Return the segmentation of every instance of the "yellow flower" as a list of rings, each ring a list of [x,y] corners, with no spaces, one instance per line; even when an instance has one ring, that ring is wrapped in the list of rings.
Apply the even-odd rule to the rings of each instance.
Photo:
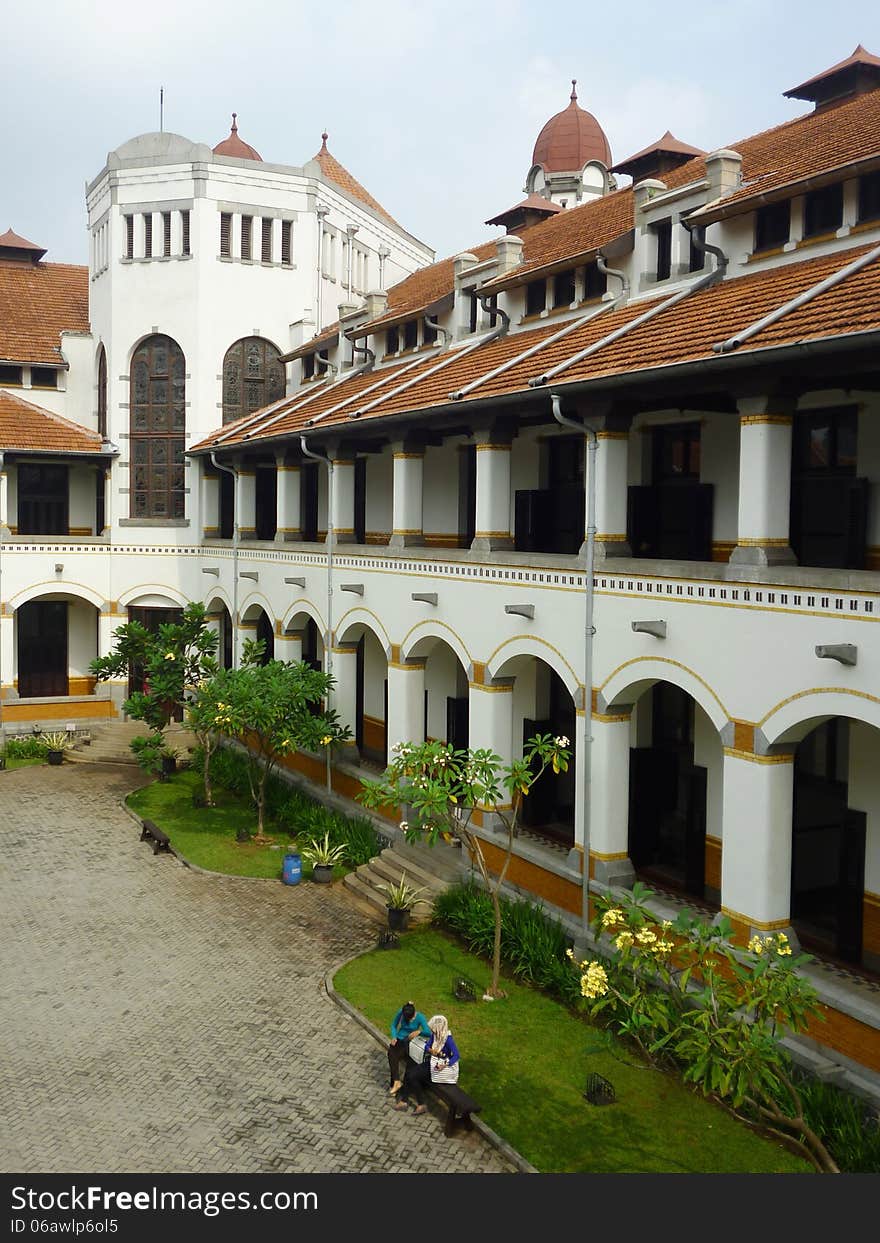
[[[573,949],[570,947],[566,949],[566,957],[573,960],[574,956]]]
[[[764,950],[764,943],[759,935],[754,935],[750,940],[748,944],[748,949],[757,955],[761,955]]]
[[[623,950],[632,946],[634,940],[633,935],[630,931],[626,930],[618,935],[614,943],[618,950]]]
[[[602,924],[603,928],[608,928],[624,922],[623,912],[615,907],[606,911],[602,917]]]
[[[651,929],[645,928],[640,928],[636,934],[636,938],[641,945],[653,945],[657,940],[656,934]]]
[[[325,746],[329,745],[332,741],[332,736],[326,734],[321,741],[321,745]]]
[[[584,997],[591,999],[605,995],[608,990],[607,975],[604,968],[597,962],[591,962],[587,967],[586,971],[581,978],[581,992]]]
[[[165,660],[172,660],[176,657],[175,656],[173,652],[168,652],[165,656]]]

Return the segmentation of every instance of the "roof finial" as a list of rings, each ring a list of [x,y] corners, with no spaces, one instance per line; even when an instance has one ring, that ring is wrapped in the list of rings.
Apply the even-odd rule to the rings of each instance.
[[[573,102],[577,101],[577,96],[576,89],[577,79],[572,79],[572,92],[570,98]]]
[[[329,135],[325,129],[322,133],[322,146],[321,150],[326,152],[327,148],[327,142]]]
[[[234,134],[238,133],[238,129],[236,121],[237,117],[237,113],[233,111],[232,116],[232,120],[231,133]]]

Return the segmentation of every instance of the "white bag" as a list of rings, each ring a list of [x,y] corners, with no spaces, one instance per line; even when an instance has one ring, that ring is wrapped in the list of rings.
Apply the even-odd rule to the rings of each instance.
[[[426,1043],[426,1038],[419,1036],[413,1038],[409,1043],[408,1052],[408,1056],[414,1063],[419,1064],[423,1062]]]
[[[459,1075],[459,1062],[449,1065],[437,1065],[443,1060],[433,1056],[431,1058],[431,1080],[436,1083],[457,1084]]]

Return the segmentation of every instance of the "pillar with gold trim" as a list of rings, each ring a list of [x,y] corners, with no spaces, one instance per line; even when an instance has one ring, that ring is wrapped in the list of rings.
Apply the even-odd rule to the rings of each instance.
[[[511,764],[513,756],[513,700],[514,678],[490,678],[483,665],[474,664],[469,681],[469,747],[474,750],[487,749],[500,756],[502,767]],[[484,816],[482,822],[485,827],[491,827]]]
[[[392,649],[392,656],[387,669],[388,688],[387,731],[387,746],[389,761],[396,744],[410,742],[421,744],[424,740],[425,662],[418,660],[402,660],[398,651]]]
[[[333,644],[333,668],[334,686],[332,692],[332,707],[338,713],[341,725],[348,727],[351,734],[351,742],[344,750],[354,752],[357,726],[357,644]]]
[[[608,557],[631,556],[631,549],[627,539],[628,457],[629,432],[608,418],[605,427],[597,431],[596,470],[596,516],[595,561],[601,561]],[[587,465],[585,473],[589,477],[589,441],[584,446]],[[593,481],[587,477],[587,488],[593,486]],[[583,556],[586,546],[586,541],[581,551]]]
[[[627,886],[632,885],[635,875],[628,851],[629,813],[629,777],[632,704],[607,708],[599,697],[594,696],[592,719],[591,767],[590,850],[594,880],[610,885]],[[582,746],[582,736],[577,740]]]
[[[423,544],[423,480],[424,448],[400,441],[393,448],[392,534],[389,546],[398,548]]]
[[[279,455],[276,460],[277,481],[276,502],[276,527],[275,542],[282,543],[301,539],[300,467],[296,464],[287,464],[283,455]]]
[[[792,415],[789,409],[773,409],[767,398],[743,398],[738,401],[740,416],[740,446],[737,544],[729,557],[732,563],[764,566],[795,563],[796,559],[790,544],[790,492],[792,437]]]
[[[513,544],[511,525],[511,436],[508,431],[477,432],[476,455],[476,501],[475,534],[471,547],[477,552],[511,548]]]
[[[236,472],[235,489],[235,520],[237,524],[239,538],[243,540],[252,540],[256,538],[256,475],[255,470],[244,467],[239,467]]]

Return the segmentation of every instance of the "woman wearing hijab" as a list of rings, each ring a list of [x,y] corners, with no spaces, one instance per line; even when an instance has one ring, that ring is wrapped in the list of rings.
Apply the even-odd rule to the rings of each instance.
[[[394,1109],[401,1111],[407,1110],[410,1094],[416,1098],[415,1115],[425,1114],[424,1087],[428,1082],[455,1083],[458,1079],[460,1054],[450,1032],[447,1017],[435,1014],[428,1022],[432,1040],[426,1045],[423,1063],[417,1064],[409,1063]]]
[[[423,1037],[426,1043],[432,1036],[427,1020],[421,1012],[417,1011],[413,1002],[408,1000],[397,1012],[391,1022],[391,1040],[387,1053],[391,1078],[390,1095],[396,1095],[402,1086],[401,1062],[406,1063],[408,1059],[412,1041],[418,1037]]]

